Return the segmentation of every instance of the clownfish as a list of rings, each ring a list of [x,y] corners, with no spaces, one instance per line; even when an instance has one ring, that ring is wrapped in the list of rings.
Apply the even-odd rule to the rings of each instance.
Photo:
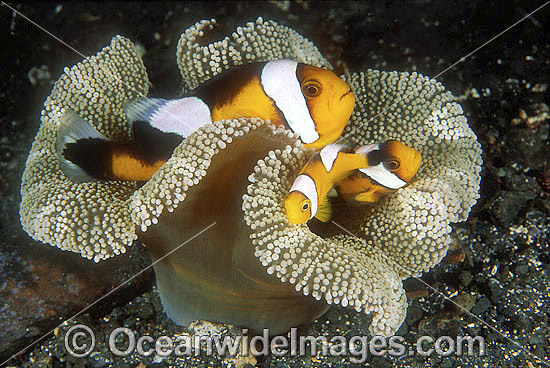
[[[306,147],[318,150],[337,139],[341,134],[349,119],[354,108],[355,98],[346,82],[331,71],[286,59],[250,64],[232,69],[222,73],[182,98],[168,100],[159,98],[139,98],[123,106],[133,133],[133,142],[125,144],[110,141],[74,112],[67,111],[60,117],[60,127],[57,134],[56,149],[60,165],[67,177],[76,182],[102,180],[148,180],[153,174],[171,155],[173,150],[184,138],[206,124],[225,119],[248,118],[260,118],[278,126],[283,125],[297,134]]]
[[[368,166],[367,155],[352,152],[343,145],[331,144],[314,154],[298,175],[284,200],[284,205],[286,216],[289,222],[295,224],[305,223],[314,217],[323,222],[329,221],[332,216],[332,208],[327,196],[337,183],[351,174],[354,170]]]
[[[360,204],[376,202],[383,196],[387,195],[403,187],[414,177],[420,166],[421,160],[421,156],[419,152],[412,148],[396,140],[389,140],[381,144],[375,144],[363,146],[356,149],[355,152],[367,156],[368,166],[356,170],[353,174],[339,182],[336,188],[339,196],[350,203]]]

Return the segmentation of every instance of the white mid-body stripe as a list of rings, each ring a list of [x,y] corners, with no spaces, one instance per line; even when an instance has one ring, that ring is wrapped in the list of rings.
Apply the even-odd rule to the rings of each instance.
[[[289,193],[294,191],[298,191],[304,194],[311,202],[311,214],[310,219],[314,217],[318,209],[318,197],[315,183],[308,175],[300,174],[295,180],[292,186],[289,191]]]
[[[380,184],[390,189],[398,189],[408,184],[402,180],[384,167],[382,162],[375,166],[364,168],[358,169],[363,173]]]
[[[408,184],[402,180],[397,176],[388,170],[383,166],[383,162],[381,162],[377,165],[359,169],[359,171],[363,173],[369,177],[380,184],[390,189],[398,189]],[[359,154],[367,155],[372,152],[380,149],[379,144],[368,144],[355,149],[355,152]]]
[[[342,148],[342,145],[334,144],[329,144],[324,147],[320,152],[320,154],[321,160],[327,172],[330,172],[337,157]]]
[[[261,83],[265,92],[275,103],[277,107],[283,114],[288,124],[292,131],[299,135],[303,143],[309,144],[314,142],[320,138],[312,119],[296,75],[296,71],[298,63],[292,60],[284,59],[267,62],[263,69],[261,76]]]
[[[151,117],[151,125],[160,130],[167,133],[175,133],[185,137],[189,135],[204,125],[212,122],[211,117],[210,109],[200,98],[194,97],[186,97],[184,98],[169,101],[164,104],[153,113]]]

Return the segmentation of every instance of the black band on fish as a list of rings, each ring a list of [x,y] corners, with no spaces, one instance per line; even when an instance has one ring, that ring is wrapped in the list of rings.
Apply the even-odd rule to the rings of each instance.
[[[199,98],[207,104],[212,111],[217,106],[222,106],[232,101],[242,88],[249,84],[252,79],[258,78],[265,63],[259,63],[249,64],[245,66],[239,66],[225,71],[209,80],[183,97],[195,96]]]
[[[134,144],[138,149],[136,151],[141,159],[149,164],[159,160],[168,160],[171,156],[175,148],[181,143],[183,139],[180,135],[173,133],[165,133],[153,127],[148,122],[139,120],[133,122],[132,126],[135,144]]]
[[[380,150],[375,150],[367,154],[368,165],[371,166],[376,166],[380,164],[384,159],[385,157],[385,153]]]
[[[68,143],[62,153],[63,158],[82,169],[88,176],[98,180],[112,180],[110,157],[111,159],[113,150],[119,147],[119,144],[114,143],[98,139],[81,139],[74,143]],[[90,151],[95,154],[90,155]],[[74,176],[70,178],[74,180]]]

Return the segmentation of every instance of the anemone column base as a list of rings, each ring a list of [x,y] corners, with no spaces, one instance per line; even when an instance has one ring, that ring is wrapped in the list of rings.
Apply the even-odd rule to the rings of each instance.
[[[330,308],[328,304],[303,295],[277,280],[270,282],[250,278],[250,276],[237,270],[231,275],[227,275],[226,280],[217,284],[206,282],[202,275],[191,276],[182,270],[165,265],[155,268],[158,288],[162,304],[169,318],[179,325],[186,325],[195,320],[205,320],[221,323],[226,323],[241,327],[250,329],[252,333],[259,333],[265,328],[269,329],[271,335],[284,333],[292,328],[314,320],[325,313]]]
[[[294,285],[282,282],[274,275],[270,275],[255,255],[255,248],[250,238],[250,229],[244,222],[242,209],[243,195],[247,190],[249,176],[258,160],[265,157],[270,150],[279,149],[295,142],[285,134],[274,134],[273,128],[265,124],[245,135],[233,138],[232,143],[211,158],[206,174],[199,182],[190,186],[185,192],[185,197],[172,212],[166,211],[158,218],[158,223],[149,227],[140,237],[150,251],[153,262],[162,259],[154,266],[161,299],[168,316],[178,324],[185,324],[198,319],[232,324],[259,331],[269,327],[271,334],[284,333],[291,328],[313,320],[326,312],[329,307],[326,303],[296,291]],[[212,227],[200,233],[214,223]],[[169,256],[161,258],[172,251]]]

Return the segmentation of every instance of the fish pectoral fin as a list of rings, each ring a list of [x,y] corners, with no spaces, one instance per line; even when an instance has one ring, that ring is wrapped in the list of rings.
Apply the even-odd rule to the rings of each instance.
[[[338,197],[338,193],[336,189],[334,187],[327,193],[327,197],[329,198],[333,198]]]
[[[379,198],[374,191],[367,191],[356,195],[353,199],[358,202],[366,202],[371,203],[376,202]]]
[[[56,140],[56,154],[60,168],[68,178],[75,182],[81,182],[98,181],[98,179],[89,174],[81,167],[67,157],[65,152],[68,146],[78,146],[80,141],[88,141],[109,143],[109,140],[100,133],[91,125],[76,113],[70,110],[65,110],[61,117]]]
[[[319,221],[324,222],[328,222],[332,217],[332,207],[330,201],[325,197],[323,201],[319,204],[319,207],[315,216]]]

